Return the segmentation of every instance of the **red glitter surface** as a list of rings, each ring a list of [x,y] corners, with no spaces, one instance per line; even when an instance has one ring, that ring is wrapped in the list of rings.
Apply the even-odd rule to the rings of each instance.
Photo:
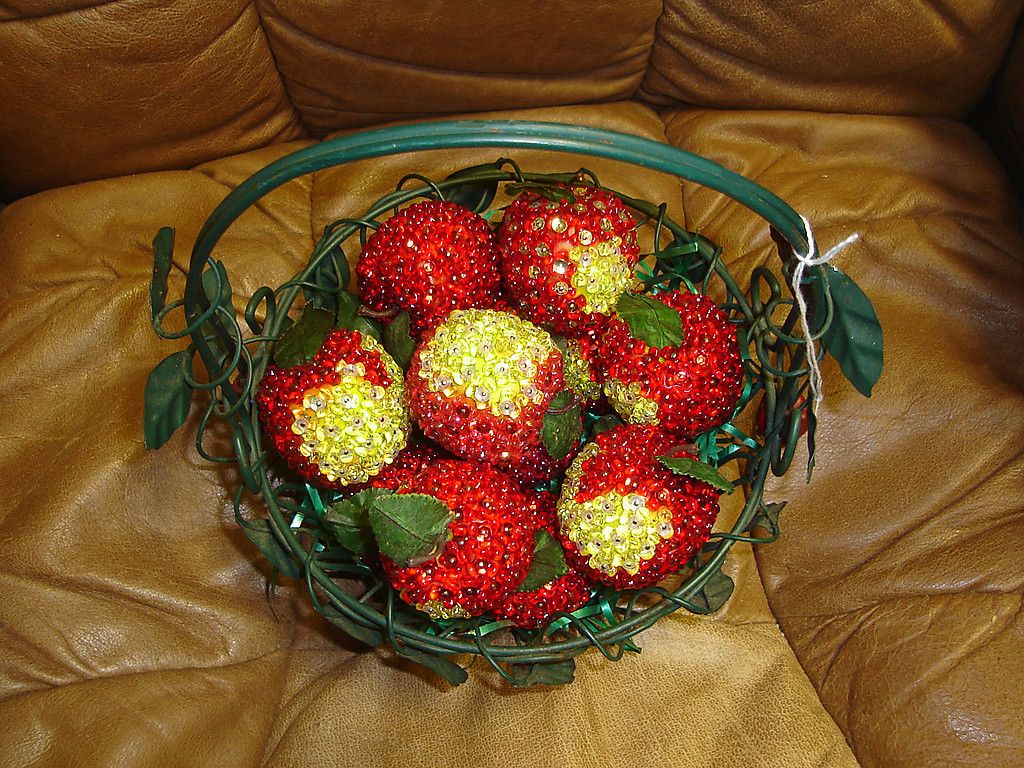
[[[640,561],[639,571],[632,575],[620,568],[610,575],[589,566],[587,557],[568,536],[563,526],[559,533],[568,564],[586,574],[592,580],[622,590],[655,584],[665,577],[680,570],[708,539],[719,510],[717,490],[707,483],[672,473],[657,460],[658,456],[668,454],[679,457],[691,456],[684,451],[672,450],[677,440],[659,429],[632,426],[619,426],[597,435],[594,441],[599,449],[597,454],[582,461],[579,488],[573,498],[581,503],[613,491],[621,495],[638,494],[644,496],[650,509],[667,509],[671,512],[673,531],[671,538],[659,540],[651,559]],[[570,489],[564,484],[562,502]]]
[[[590,583],[582,572],[571,568],[567,573],[548,582],[535,590],[510,593],[493,611],[496,618],[510,621],[514,626],[531,629],[546,625],[555,614],[561,612],[569,613],[583,606],[589,600],[591,592]],[[531,511],[537,528],[545,530],[557,541],[557,518],[555,512],[556,497],[552,493],[538,492],[531,494]]]
[[[617,317],[612,320],[603,338],[599,362],[600,376],[603,381],[613,380],[626,384],[638,382],[642,396],[658,403],[658,427],[688,440],[725,422],[732,414],[742,392],[744,373],[734,326],[712,300],[702,295],[679,290],[653,296],[659,301],[679,311],[685,340],[677,347],[652,348],[632,335],[627,324]]]
[[[286,368],[269,365],[260,383],[255,397],[259,418],[266,436],[288,466],[305,480],[319,487],[340,490],[347,487],[338,482],[330,482],[320,471],[319,467],[298,451],[303,439],[291,430],[295,419],[291,406],[302,404],[304,395],[309,390],[337,384],[341,376],[334,368],[341,359],[350,364],[362,363],[365,369],[364,378],[371,383],[387,388],[393,383],[385,368],[377,351],[362,349],[362,335],[356,331],[337,329],[330,333],[311,362],[304,365]]]
[[[453,309],[490,308],[495,304],[500,285],[495,236],[488,222],[473,212],[451,202],[431,200],[411,205],[390,218],[368,239],[356,267],[359,295],[362,302],[374,310],[401,309],[409,313],[413,331],[418,334],[445,318]]]
[[[499,233],[499,245],[503,283],[510,298],[518,303],[521,314],[536,323],[564,335],[573,336],[604,330],[610,315],[584,312],[585,300],[572,286],[571,280],[578,267],[568,259],[568,251],[580,245],[579,232],[585,230],[593,234],[596,242],[617,236],[622,239],[620,250],[630,270],[640,261],[634,221],[626,206],[614,194],[592,187],[573,185],[559,185],[573,193],[575,199],[552,202],[532,192],[524,192],[506,209]],[[560,233],[551,229],[550,222],[555,216],[566,222],[566,230]],[[569,292],[560,295],[554,287],[559,283],[569,284]],[[567,272],[555,272],[555,261],[567,262]],[[532,223],[538,218],[544,220],[544,227],[535,230]],[[602,220],[608,221],[608,229],[602,229]],[[595,207],[596,202],[604,208]]]
[[[437,328],[428,332],[414,354],[406,378],[406,388],[411,415],[425,435],[458,456],[491,463],[506,469],[521,464],[525,456],[541,444],[541,426],[552,396],[564,388],[563,370],[561,353],[556,349],[543,361],[538,364],[532,382],[542,394],[539,402],[524,405],[517,417],[498,416],[488,409],[477,408],[476,402],[457,389],[450,396],[441,391],[431,391],[426,379],[420,376],[422,353]]]
[[[503,599],[522,582],[529,570],[532,561],[535,527],[528,500],[512,479],[486,464],[447,458],[426,466],[409,479],[407,486],[397,492],[428,494],[446,503],[456,516],[450,527],[452,537],[439,557],[417,566],[402,568],[386,558],[382,562],[386,575],[405,601],[414,606],[436,601],[449,609],[457,606],[474,616],[483,614]]]

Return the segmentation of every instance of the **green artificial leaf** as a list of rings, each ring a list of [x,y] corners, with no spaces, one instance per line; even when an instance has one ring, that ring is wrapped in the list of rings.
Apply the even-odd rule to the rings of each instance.
[[[189,362],[191,354],[189,350],[182,350],[169,356],[159,363],[149,375],[144,392],[144,417],[143,422],[144,444],[147,449],[155,449],[161,447],[184,422],[187,417],[192,402],[193,392],[185,378],[185,367]]]
[[[655,348],[680,345],[685,338],[679,312],[651,296],[639,294],[623,293],[617,305],[617,313],[628,325],[633,336],[643,341],[649,346]]]
[[[264,519],[256,520],[248,520],[236,515],[239,525],[246,536],[277,571],[290,578],[295,579],[301,578],[303,574],[302,569],[290,556],[275,536],[268,521]]]
[[[539,530],[535,536],[535,546],[531,568],[522,584],[518,587],[517,591],[524,592],[533,591],[566,574],[568,570],[561,545],[549,535],[547,531]]]
[[[324,518],[324,522],[335,541],[347,550],[359,554],[368,554],[376,551],[369,515],[369,509],[377,499],[392,493],[389,489],[367,488],[348,498],[337,501],[328,505]]]
[[[430,669],[454,686],[464,683],[468,678],[468,673],[464,668],[442,656],[424,652],[405,646],[396,646],[395,650],[402,657]]]
[[[175,229],[164,227],[159,230],[152,243],[154,258],[153,271],[150,291],[151,315],[154,319],[164,308],[168,289],[168,278],[172,263]]]
[[[576,399],[570,391],[564,389],[551,399],[548,412],[544,415],[541,432],[542,444],[550,456],[555,459],[563,459],[577,445],[582,435],[582,408],[578,405],[570,406]]]
[[[383,635],[377,631],[358,624],[328,604],[320,604],[315,607],[318,613],[329,622],[360,642],[372,647],[377,647],[383,644]]]
[[[680,259],[680,257],[697,253],[699,249],[699,243],[695,239],[692,243],[683,243],[675,242],[671,245],[654,254],[657,259],[661,261],[674,261]]]
[[[843,374],[862,395],[870,397],[872,389],[880,377],[883,367],[883,334],[878,318],[869,299],[851,278],[830,265],[825,265],[828,286],[833,302],[833,320],[821,339],[822,345],[837,361]],[[825,302],[816,296],[814,328],[819,328],[825,318]]]
[[[774,503],[762,501],[757,511],[751,520],[747,529],[751,533],[760,530],[766,531],[770,537],[777,537],[780,531],[778,521],[781,513],[786,503],[782,502]]]
[[[598,419],[592,426],[591,431],[594,436],[618,426],[622,426],[625,422],[616,414],[605,414]]]
[[[383,333],[379,324],[367,318],[357,316],[347,326],[350,330],[357,331],[363,335],[371,337],[381,342]]]
[[[513,197],[526,192],[531,192],[543,198],[553,202],[559,202],[564,201],[575,202],[576,198],[571,192],[563,188],[540,182],[514,182],[506,185],[505,192],[508,196]]]
[[[385,349],[403,370],[407,370],[415,349],[415,343],[410,332],[410,316],[404,311],[398,314],[384,329],[383,344]]]
[[[810,482],[811,477],[815,464],[815,454],[816,450],[815,437],[817,423],[817,419],[813,409],[809,403],[806,409],[807,428],[808,458],[806,474],[806,481]]]
[[[714,467],[695,459],[684,457],[660,456],[658,460],[675,474],[687,476],[704,482],[728,494],[733,492],[734,488],[733,484],[722,476]]]
[[[299,320],[286,330],[277,341],[274,354],[274,364],[283,367],[290,367],[307,363],[313,359],[334,325],[334,314],[328,310],[316,308],[306,308]]]
[[[221,261],[213,261],[208,269],[203,273],[202,280],[204,291],[210,303],[227,308],[232,308],[232,293],[226,269]],[[218,286],[220,290],[218,295]]]
[[[484,213],[494,200],[499,183],[499,179],[483,180],[472,180],[472,176],[482,171],[492,171],[500,168],[508,161],[502,158],[492,163],[473,166],[456,171],[445,178],[449,181],[470,177],[470,179],[447,190],[445,196],[447,200],[478,213]]]
[[[378,497],[369,508],[369,521],[380,552],[401,567],[415,566],[437,557],[451,537],[449,525],[455,516],[444,502],[425,494],[393,494]]]
[[[716,612],[726,603],[734,591],[735,585],[732,579],[718,569],[703,586],[700,590],[689,598],[694,605],[697,613],[708,614]]]
[[[342,291],[337,296],[337,313],[335,323],[336,328],[351,328],[353,322],[357,319],[357,315],[360,305],[358,298],[352,294],[346,291]]]
[[[525,687],[537,685],[554,686],[572,683],[574,679],[575,665],[574,659],[547,663],[537,663],[525,667],[517,666],[513,668],[511,676],[513,680],[513,684],[519,687]]]

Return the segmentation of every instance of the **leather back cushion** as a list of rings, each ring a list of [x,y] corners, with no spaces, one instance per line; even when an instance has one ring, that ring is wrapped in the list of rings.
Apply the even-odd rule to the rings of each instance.
[[[1003,56],[1022,7],[1021,0],[877,0],[860,4],[841,0],[744,0],[666,0],[650,65],[643,84],[643,95],[656,104],[684,102],[708,107],[790,109],[853,113],[927,115],[963,117],[977,104]]]
[[[274,64],[255,9],[246,0],[117,0],[90,4],[85,0],[0,0],[0,197],[11,197],[72,182],[156,169],[181,167],[302,135],[302,131]]]
[[[656,23],[662,6],[660,0],[597,0],[583,4],[570,0],[516,0],[510,3],[482,4],[476,0],[419,0],[413,3],[366,3],[359,0],[259,0],[258,4],[274,56],[297,110],[313,135],[413,116],[628,99],[639,87],[654,40]]]

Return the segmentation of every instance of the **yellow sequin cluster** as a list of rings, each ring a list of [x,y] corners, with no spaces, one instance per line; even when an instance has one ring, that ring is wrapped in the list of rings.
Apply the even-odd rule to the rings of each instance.
[[[594,243],[594,235],[587,230],[582,230],[577,234],[581,244],[569,250],[568,257],[578,267],[570,280],[575,291],[585,299],[584,312],[608,315],[616,305],[621,295],[631,283],[631,272],[625,258],[621,254],[622,239],[617,236]]]
[[[579,396],[589,399],[597,399],[601,393],[601,387],[600,383],[591,379],[591,366],[582,355],[580,342],[576,339],[569,339],[567,343],[566,351],[563,357],[564,361],[564,377],[566,385],[570,390]]]
[[[415,604],[416,609],[425,613],[433,619],[438,620],[446,620],[456,618],[470,618],[471,614],[464,608],[461,605],[455,604],[449,607],[439,600],[431,600],[423,603]]]
[[[567,472],[558,507],[558,513],[562,530],[588,560],[590,566],[612,575],[619,567],[632,575],[637,573],[643,560],[651,559],[660,540],[671,538],[673,534],[671,513],[665,509],[652,509],[649,500],[641,494],[624,495],[611,491],[581,503],[574,501],[578,492],[583,462],[597,453],[597,446],[591,442],[577,457]]]
[[[364,335],[361,345],[364,349],[378,351],[392,383],[388,388],[366,381],[364,364],[339,361],[335,367],[341,378],[337,384],[306,390],[302,404],[291,407],[294,418],[291,431],[303,438],[299,451],[314,463],[328,480],[346,485],[365,482],[378,473],[405,447],[410,427],[402,371],[374,338]]]
[[[604,384],[603,388],[606,395],[615,409],[629,424],[640,425],[658,425],[658,403],[640,394],[640,386],[639,382],[624,383],[610,378]]]
[[[525,405],[541,403],[544,393],[533,383],[538,367],[557,349],[549,334],[531,323],[511,314],[494,310],[470,309],[453,311],[437,330],[420,355],[420,377],[426,379],[431,390],[442,392],[447,398],[462,394],[480,409],[488,409],[495,415],[515,419]]]

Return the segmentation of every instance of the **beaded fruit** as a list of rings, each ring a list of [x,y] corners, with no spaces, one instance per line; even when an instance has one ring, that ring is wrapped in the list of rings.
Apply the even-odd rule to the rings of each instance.
[[[719,510],[717,490],[710,484],[671,472],[658,461],[659,455],[688,456],[683,451],[673,449],[676,439],[662,431],[650,428],[622,425],[600,433],[582,449],[567,472],[557,507],[561,542],[566,551],[566,562],[600,583],[622,590],[652,585],[681,569],[708,539]]]
[[[510,297],[518,303],[521,312],[533,322],[570,337],[603,330],[621,294],[630,286],[639,257],[634,220],[621,200],[611,193],[592,186],[576,184],[558,186],[560,200],[549,200],[534,191],[523,192],[506,208],[499,232],[499,247],[503,282]]]
[[[398,453],[393,462],[386,466],[366,484],[370,487],[381,488],[396,491],[406,486],[414,475],[439,460],[452,458],[450,455],[427,443],[422,443],[415,445],[409,445]]]
[[[564,374],[566,387],[584,401],[594,401],[600,398],[602,389],[599,377],[598,355],[600,342],[591,335],[587,334],[577,338],[566,339],[566,348],[563,353],[564,361]]]
[[[677,346],[654,348],[632,335],[628,324],[619,317],[613,318],[603,338],[599,366],[604,393],[621,417],[630,424],[653,425],[688,440],[727,421],[737,404],[743,388],[744,372],[735,329],[724,312],[707,296],[683,291],[656,294],[653,298],[676,310],[682,322],[683,342]]]
[[[458,459],[443,459],[423,467],[397,493],[427,494],[447,504],[455,516],[449,527],[451,537],[438,557],[415,566],[400,567],[386,557],[380,559],[390,582],[405,601],[436,619],[477,616],[491,609],[523,582],[532,563],[535,527],[528,500],[511,478],[486,464]]]
[[[508,466],[498,465],[522,484],[526,488],[531,490],[536,486],[549,483],[562,476],[576,454],[576,450],[572,450],[562,458],[556,459],[551,456],[542,444],[532,448],[523,455],[519,462]]]
[[[513,314],[491,310],[454,310],[445,321],[426,334],[413,355],[406,379],[411,413],[425,435],[456,455],[508,467],[518,464],[530,450],[541,444],[541,425],[552,396],[563,388],[562,355],[547,332]]]
[[[402,370],[374,338],[354,330],[336,329],[331,331],[309,363],[285,368],[269,365],[260,383],[256,398],[258,413],[266,435],[289,467],[313,485],[334,489],[366,482],[393,461],[406,444],[410,430]]]
[[[586,604],[591,594],[591,585],[582,572],[571,568],[567,573],[555,578],[536,589],[528,591],[513,591],[492,611],[497,619],[510,621],[513,626],[530,629],[546,625],[556,613],[571,613]],[[555,513],[556,495],[546,492],[539,492],[531,495],[531,508],[537,529],[546,531],[557,541],[557,518]]]
[[[359,295],[364,304],[376,311],[399,309],[409,313],[413,333],[419,334],[444,318],[454,309],[494,306],[500,286],[500,274],[497,263],[496,238],[488,222],[475,213],[452,202],[431,200],[411,205],[385,221],[367,241],[356,267]]]

